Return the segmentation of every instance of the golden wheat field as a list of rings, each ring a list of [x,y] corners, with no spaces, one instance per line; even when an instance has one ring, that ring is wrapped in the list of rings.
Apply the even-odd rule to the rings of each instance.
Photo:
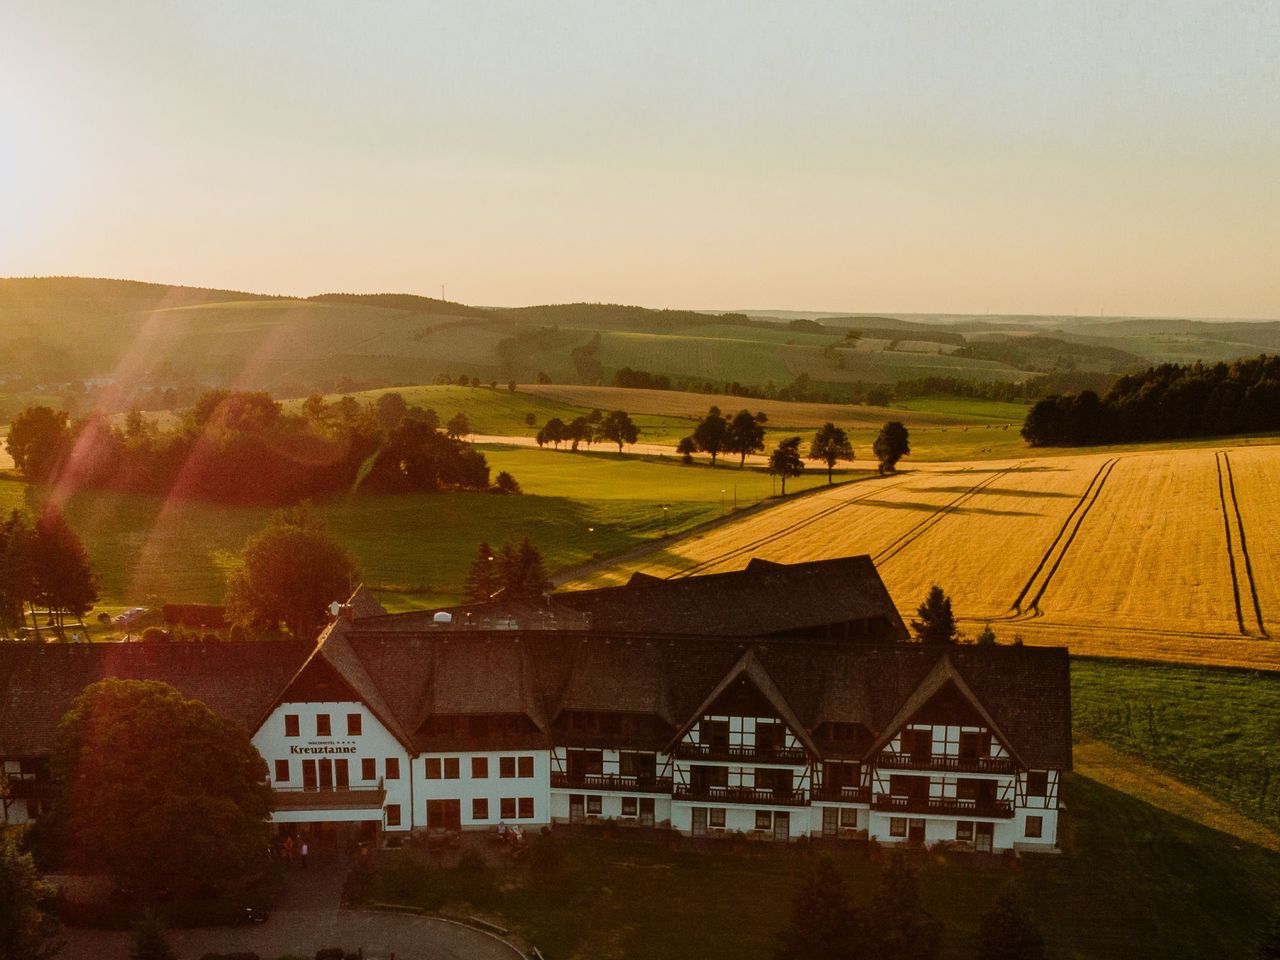
[[[908,616],[934,582],[945,587],[968,633],[989,621],[1003,641],[1020,634],[1028,643],[1070,644],[1077,652],[1280,667],[1280,445],[1233,448],[1104,453],[1020,460],[922,465],[912,471],[823,490],[673,542],[585,575],[575,585],[618,583],[637,570],[668,577],[737,569],[753,557],[789,562],[865,553],[873,556],[899,609]]]

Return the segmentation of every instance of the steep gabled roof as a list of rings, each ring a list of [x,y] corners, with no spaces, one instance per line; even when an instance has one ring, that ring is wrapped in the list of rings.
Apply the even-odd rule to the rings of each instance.
[[[685,719],[668,746],[668,750],[681,740],[706,713],[715,701],[739,678],[744,678],[751,682],[765,699],[777,710],[779,716],[808,750],[815,754],[820,754],[805,725],[798,717],[757,656],[754,648],[748,648],[694,710]]]
[[[165,681],[186,696],[203,702],[221,716],[241,722],[252,734],[260,717],[310,654],[310,645],[292,641],[216,642],[81,643],[63,644],[0,643],[0,756],[15,757],[41,755],[50,749],[56,727],[77,696],[91,683],[108,678]]]
[[[884,621],[886,634],[879,639],[907,639],[905,627],[870,557],[861,556],[792,564],[780,564],[754,559],[742,570],[666,580],[640,575],[622,586],[558,593],[552,598],[559,604],[591,615],[591,629],[660,634],[749,637],[783,634],[857,621]]]
[[[957,669],[948,654],[944,651],[926,676],[883,728],[867,753],[868,760],[883,748],[929,701],[950,683],[976,711],[987,726],[1020,765],[1027,766],[1010,739]]]

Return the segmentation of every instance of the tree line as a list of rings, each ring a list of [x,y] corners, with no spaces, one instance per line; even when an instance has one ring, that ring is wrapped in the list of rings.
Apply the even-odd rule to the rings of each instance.
[[[550,418],[538,432],[535,439],[540,448],[550,443],[557,450],[562,443],[568,443],[571,450],[577,451],[582,443],[589,449],[593,442],[604,442],[615,443],[620,453],[625,445],[635,444],[639,437],[639,429],[625,411],[617,410],[606,415],[596,408],[588,415],[578,417],[568,423],[557,417]]]
[[[488,489],[490,471],[485,457],[461,439],[471,431],[465,414],[459,413],[443,424],[434,410],[410,407],[399,393],[382,394],[373,404],[362,405],[349,395],[329,404],[317,394],[305,400],[300,414],[289,414],[265,392],[206,391],[171,427],[165,428],[133,409],[120,425],[98,412],[71,422],[67,413],[42,406],[27,407],[12,423],[6,445],[18,469],[33,482],[57,479],[75,486],[121,489],[228,503],[291,503],[353,490],[391,492]]]
[[[1032,406],[1022,428],[1022,436],[1033,446],[1068,446],[1226,435],[1280,430],[1280,356],[1265,356],[1206,366],[1200,363],[1187,365],[1165,364],[1118,378],[1103,397],[1090,390],[1047,397]]]
[[[0,523],[0,638],[8,639],[28,635],[40,639],[42,618],[38,611],[44,611],[44,622],[59,638],[64,638],[68,618],[84,627],[83,618],[98,600],[97,582],[82,542],[57,510],[47,509],[33,522],[16,510]]]

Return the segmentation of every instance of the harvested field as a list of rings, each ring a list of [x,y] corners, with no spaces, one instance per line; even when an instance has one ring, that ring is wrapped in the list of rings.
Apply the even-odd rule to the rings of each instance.
[[[1240,447],[1221,453],[1209,448],[1076,455],[1021,460],[919,465],[914,471],[817,492],[601,570],[583,572],[577,584],[617,583],[637,569],[660,577],[738,569],[753,557],[789,562],[864,553],[873,556],[901,612],[908,617],[934,582],[945,587],[969,633],[990,621],[1004,641],[1019,633],[1029,643],[1068,644],[1081,653],[1280,668],[1280,524],[1280,445]]]

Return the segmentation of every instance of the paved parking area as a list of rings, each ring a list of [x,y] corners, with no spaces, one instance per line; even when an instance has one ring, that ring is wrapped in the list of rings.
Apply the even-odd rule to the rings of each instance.
[[[180,960],[197,960],[207,952],[254,951],[266,960],[289,954],[311,958],[320,947],[339,946],[351,951],[359,947],[383,946],[394,952],[396,960],[522,960],[523,954],[501,940],[471,928],[441,920],[407,914],[339,909],[341,884],[346,868],[338,864],[291,871],[285,897],[267,922],[240,927],[205,928],[170,931],[169,940]],[[127,932],[69,929],[63,931],[66,944],[58,960],[127,960],[131,938]]]

